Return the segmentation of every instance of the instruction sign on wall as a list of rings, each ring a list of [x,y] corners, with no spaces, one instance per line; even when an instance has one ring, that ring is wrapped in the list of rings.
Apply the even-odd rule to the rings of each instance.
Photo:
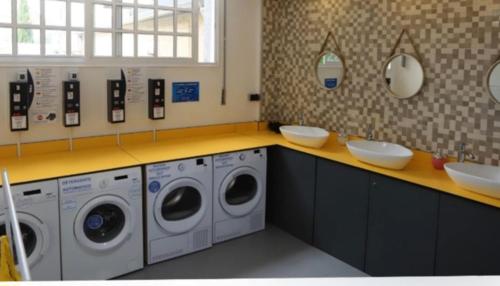
[[[200,93],[200,83],[198,82],[179,82],[177,83],[173,83],[172,94],[172,100],[174,103],[185,102],[195,102],[199,101]]]

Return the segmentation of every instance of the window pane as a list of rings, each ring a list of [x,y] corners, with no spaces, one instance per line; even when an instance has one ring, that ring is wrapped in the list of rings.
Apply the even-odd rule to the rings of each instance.
[[[215,0],[200,0],[200,10],[198,22],[198,35],[199,39],[198,41],[198,45],[199,63],[215,63],[216,32],[215,17],[216,17]]]
[[[46,25],[53,26],[66,26],[66,2],[64,1],[50,0],[46,0],[45,3],[45,21]]]
[[[177,0],[177,8],[190,9],[192,8],[192,0]]]
[[[138,37],[138,56],[143,57],[150,57],[154,56],[154,36],[152,35],[147,35],[139,34]]]
[[[17,0],[17,22],[21,24],[27,24],[40,25],[40,0]]]
[[[174,12],[170,10],[158,10],[158,30],[161,32],[174,32],[174,20],[173,22],[174,16]]]
[[[108,33],[96,32],[94,38],[94,55],[97,56],[112,56],[112,33]]]
[[[122,36],[122,56],[127,57],[133,57],[135,56],[134,51],[135,50],[134,43],[134,34],[130,33],[123,33]]]
[[[0,37],[3,41],[0,41],[0,54],[5,55],[11,55],[12,53],[12,32],[11,28],[0,28]]]
[[[177,57],[182,58],[191,58],[192,56],[192,38],[187,36],[178,36],[177,39]]]
[[[84,32],[80,31],[74,31],[72,32],[71,33],[71,55],[74,56],[84,56],[85,46],[85,41]]]
[[[154,10],[152,9],[138,9],[138,29],[144,31],[154,31]]]
[[[173,7],[174,5],[174,0],[158,0],[158,5],[163,6],[169,7]]]
[[[84,3],[75,2],[71,2],[71,26],[74,27],[80,27],[80,28],[84,27],[85,23],[85,7]]]
[[[174,55],[174,38],[173,36],[165,35],[161,35],[159,36],[158,37],[158,56],[161,57],[173,57]]]
[[[2,8],[1,10],[0,8],[0,23],[11,23],[12,19],[11,10],[12,12],[11,4],[11,0],[5,0],[1,2]]]
[[[138,4],[143,5],[154,5],[154,0],[138,0]]]
[[[66,55],[66,31],[51,30],[47,30],[45,34],[46,36],[46,40],[45,38],[46,44],[45,43],[46,50],[46,55],[54,55],[61,56]]]
[[[40,55],[40,29],[17,29],[18,55]]]
[[[180,33],[191,33],[192,29],[192,14],[189,12],[178,12],[177,15],[177,32]]]
[[[108,5],[97,4],[95,5],[94,6],[94,26],[97,28],[112,28],[112,6]]]
[[[118,19],[122,18],[121,19],[121,21],[118,21],[118,28],[120,28],[124,30],[134,30],[134,8],[130,7],[122,7],[117,9],[119,12],[121,9],[121,13],[118,13],[117,18]]]

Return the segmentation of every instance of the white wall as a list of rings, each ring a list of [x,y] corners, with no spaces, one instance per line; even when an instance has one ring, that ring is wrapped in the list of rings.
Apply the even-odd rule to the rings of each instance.
[[[120,67],[80,67],[78,70],[81,82],[82,126],[73,129],[74,137],[80,137],[113,134],[119,129],[121,133],[160,129],[164,129],[258,120],[260,104],[248,100],[248,94],[260,92],[260,54],[261,32],[261,0],[228,0],[227,71],[227,105],[221,106],[222,72],[222,61],[215,67],[197,67],[143,68],[146,78],[165,78],[167,82],[166,98],[167,102],[167,116],[165,120],[153,122],[147,118],[147,99],[144,103],[127,105],[127,123],[112,126],[107,121],[106,80],[119,78]],[[62,126],[61,120],[54,124],[44,125],[30,124],[30,130],[19,134],[10,132],[9,124],[9,82],[15,80],[17,72],[24,67],[1,67],[0,75],[0,145],[16,143],[20,135],[22,143],[68,138],[70,131]],[[175,81],[200,81],[201,93],[199,102],[171,104],[171,83]],[[64,80],[68,72],[75,69],[68,67],[58,67],[57,71]],[[61,95],[62,102],[62,91],[58,90]]]

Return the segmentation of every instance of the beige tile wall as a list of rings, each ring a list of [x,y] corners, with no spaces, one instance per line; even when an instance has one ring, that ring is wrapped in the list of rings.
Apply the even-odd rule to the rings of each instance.
[[[347,129],[350,134],[363,135],[370,124],[375,124],[377,139],[394,142],[425,151],[433,151],[439,148],[449,150],[453,155],[459,142],[466,142],[482,163],[500,164],[500,106],[493,104],[483,86],[483,79],[489,67],[500,54],[500,0],[295,0],[264,0],[263,45],[263,71],[262,78],[264,99],[262,112],[263,120],[278,120],[284,122],[297,122],[300,112],[304,112],[307,124],[319,126],[332,130]],[[426,74],[426,83],[421,93],[412,99],[402,100],[391,98],[385,90],[380,77],[382,66],[403,27],[408,28],[423,58],[423,63]],[[314,61],[329,30],[335,33],[346,59],[348,73],[343,87],[335,91],[325,91],[317,86],[314,71]],[[411,52],[408,40],[404,40],[400,50]]]

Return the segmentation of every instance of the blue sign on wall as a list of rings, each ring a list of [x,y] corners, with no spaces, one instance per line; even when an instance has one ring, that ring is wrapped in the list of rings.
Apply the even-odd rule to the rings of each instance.
[[[338,79],[336,78],[329,78],[325,79],[325,87],[331,89],[336,88],[338,83]]]
[[[172,96],[172,100],[174,103],[199,101],[200,91],[200,83],[198,82],[179,82],[177,83],[173,83]]]

